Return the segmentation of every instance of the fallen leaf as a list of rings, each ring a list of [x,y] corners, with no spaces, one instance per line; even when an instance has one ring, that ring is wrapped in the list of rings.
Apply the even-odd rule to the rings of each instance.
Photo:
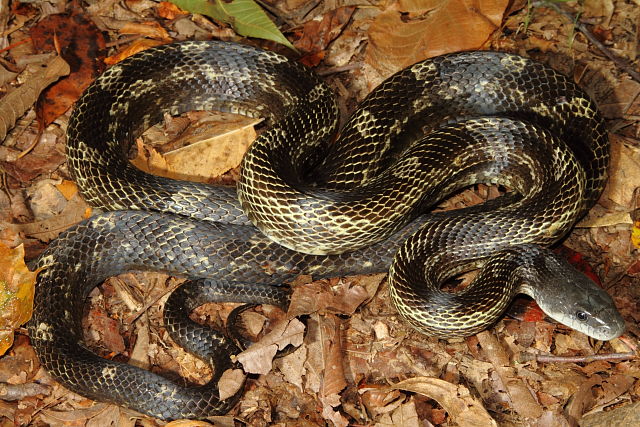
[[[477,399],[473,397],[465,386],[461,385],[455,385],[445,381],[436,378],[422,377],[416,377],[394,384],[391,388],[398,389],[418,393],[437,401],[448,413],[457,426],[464,427],[486,427],[497,426],[496,422],[488,413]]]
[[[102,31],[89,19],[84,15],[73,12],[69,13],[48,15],[29,31],[35,48],[40,51],[52,51],[59,49],[61,57],[71,65],[71,72],[68,77],[60,80],[55,84],[47,88],[39,98],[36,108],[37,117],[41,126],[45,127],[71,107],[85,89],[105,68],[103,60],[106,52],[106,43]]]
[[[177,5],[170,2],[162,1],[158,5],[157,10],[158,16],[170,20],[176,19],[179,16],[187,15],[189,13],[179,8]]]
[[[421,427],[423,424],[417,413],[414,401],[410,399],[410,401],[402,404],[390,414],[384,414],[381,418],[375,425],[377,427]]]
[[[196,127],[187,131],[177,140],[171,143],[182,147],[163,154],[137,140],[138,148],[138,156],[131,161],[136,167],[153,174],[178,179],[201,182],[206,182],[211,178],[219,176],[240,164],[245,151],[256,136],[254,127],[260,120],[243,117],[234,117],[233,121],[228,122],[204,123],[208,128]]]
[[[341,321],[336,315],[327,315],[322,318],[321,329],[324,353],[323,356],[324,373],[322,386],[320,394],[322,401],[327,403],[335,408],[341,404],[339,394],[347,385],[343,363],[344,354]]]
[[[155,22],[144,22],[142,23],[128,22],[119,29],[119,33],[124,34],[132,34],[141,35],[147,37],[160,40],[166,42],[170,42],[172,40],[168,33],[159,23]]]
[[[137,39],[126,48],[111,56],[105,58],[103,62],[107,65],[113,65],[125,59],[130,56],[149,48],[157,46],[164,44],[164,42],[159,40],[147,39]]]
[[[601,199],[608,199],[621,206],[631,208],[634,194],[637,186],[640,181],[640,149],[633,143],[627,143],[625,139],[615,134],[610,134],[611,148],[611,161],[609,169],[612,172],[602,196]]]
[[[288,310],[288,316],[292,317],[319,312],[323,312],[341,314],[353,314],[358,307],[371,296],[366,289],[358,285],[353,285],[346,281],[337,286],[331,287],[326,282],[316,282],[308,285],[295,287]]]
[[[537,418],[542,415],[543,409],[536,400],[526,383],[519,377],[516,369],[511,366],[510,360],[505,350],[500,343],[490,331],[484,331],[476,335],[489,360],[493,365],[495,370],[505,387],[511,402],[511,407],[521,416],[527,418]]]
[[[332,10],[323,15],[321,19],[315,19],[307,21],[304,25],[301,31],[302,37],[293,44],[296,48],[305,53],[304,57],[299,61],[310,67],[317,66],[324,57],[324,52],[327,47],[342,31],[344,27],[349,21],[355,10],[354,6],[346,6]]]
[[[640,402],[636,402],[607,411],[598,412],[593,414],[586,415],[580,419],[580,427],[591,427],[614,426],[636,426],[640,425]]]
[[[222,375],[218,381],[219,397],[222,401],[233,396],[237,393],[244,384],[245,380],[244,372],[240,369],[227,369]]]
[[[0,355],[5,353],[13,343],[15,329],[29,320],[32,314],[35,284],[37,272],[30,272],[24,261],[24,248],[22,244],[16,248],[12,249],[0,244]]]
[[[62,57],[55,56],[45,64],[42,64],[42,69],[38,72],[32,75],[24,84],[5,95],[0,101],[0,140],[4,140],[8,132],[15,124],[18,119],[35,103],[42,92],[52,83],[56,81],[61,77],[69,74],[70,70],[69,64]]]
[[[501,24],[504,13],[509,2],[504,0],[401,0],[375,18],[369,29],[369,43],[366,53],[365,61],[377,71],[381,77],[386,77],[403,68],[424,59],[451,52],[483,48],[492,33],[498,29]]]
[[[24,224],[7,224],[0,221],[0,225],[25,234],[27,236],[33,237],[45,242],[51,241],[55,238],[62,232],[71,226],[87,218],[91,215],[91,209],[78,193],[67,204],[60,214],[43,220]]]
[[[302,344],[305,327],[303,323],[296,319],[292,319],[288,321],[281,322],[271,331],[267,334],[259,341],[251,345],[249,348],[237,355],[237,360],[243,365],[245,372],[249,373],[266,374],[271,370],[273,359],[278,350],[282,350],[288,345],[299,346]]]

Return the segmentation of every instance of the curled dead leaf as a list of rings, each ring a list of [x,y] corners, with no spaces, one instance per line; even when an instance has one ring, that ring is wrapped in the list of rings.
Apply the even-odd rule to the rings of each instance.
[[[15,329],[29,320],[32,314],[35,284],[37,272],[30,272],[24,261],[24,248],[22,244],[13,250],[0,243],[0,354],[4,354],[12,345]]]
[[[461,385],[456,385],[437,378],[423,377],[416,377],[399,382],[391,388],[419,393],[435,400],[445,409],[456,424],[462,427],[484,427],[497,426],[496,422],[488,413],[483,406],[481,402],[472,396],[467,388]]]
[[[282,350],[290,344],[294,346],[300,346],[303,341],[305,327],[303,323],[296,319],[281,322],[270,332],[263,337],[260,341],[252,345],[237,356],[237,360],[243,365],[245,372],[249,373],[266,374],[271,370],[273,359],[278,351]]]

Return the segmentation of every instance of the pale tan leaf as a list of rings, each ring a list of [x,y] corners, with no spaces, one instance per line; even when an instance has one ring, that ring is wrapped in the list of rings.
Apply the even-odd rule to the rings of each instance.
[[[220,397],[221,401],[231,397],[237,393],[240,388],[244,385],[245,377],[244,372],[240,369],[227,369],[222,375],[218,382]]]
[[[70,71],[69,65],[60,57],[56,56],[48,62],[44,68],[33,75],[23,85],[4,96],[0,102],[0,140],[4,140],[8,132],[15,124],[16,120],[22,116],[36,101],[40,93],[52,83],[58,80],[61,76],[68,75]]]
[[[504,0],[401,0],[396,7],[390,8],[377,16],[369,29],[369,45],[367,49],[365,61],[377,71],[382,78],[423,59],[451,52],[482,48],[492,34],[501,25],[503,14],[509,2]]]
[[[437,401],[448,413],[454,422],[461,427],[488,427],[497,426],[497,424],[484,408],[480,402],[472,396],[467,388],[461,385],[455,385],[440,379],[425,377],[416,377],[399,382],[391,387],[394,388],[419,393]]]
[[[397,408],[390,414],[384,414],[381,418],[375,425],[377,427],[420,427],[423,425],[417,414],[414,401],[410,400],[409,402],[404,403]]]
[[[37,272],[30,272],[24,262],[24,249],[23,244],[13,249],[0,244],[0,355],[5,353],[12,346],[14,329],[31,319],[35,284]]]
[[[541,416],[543,412],[543,408],[537,401],[532,392],[527,385],[518,375],[516,369],[510,366],[510,360],[504,348],[491,332],[484,331],[476,335],[480,344],[485,351],[496,372],[504,385],[511,401],[511,405],[516,412],[525,418],[537,418]]]
[[[137,167],[152,174],[178,179],[200,182],[205,182],[212,178],[218,176],[239,165],[246,150],[256,136],[254,127],[260,120],[242,117],[230,123],[224,123],[215,125],[205,124],[185,133],[176,144],[182,147],[164,154],[160,153],[151,147],[144,146],[138,140],[138,157],[131,162]]]
[[[91,213],[91,209],[77,193],[67,204],[60,214],[43,220],[25,224],[3,224],[0,220],[0,226],[9,228],[17,232],[21,232],[28,236],[33,237],[45,242],[52,240],[69,227],[89,217]]]
[[[282,350],[288,345],[299,346],[302,344],[305,327],[303,323],[296,319],[292,319],[288,321],[280,322],[272,331],[267,334],[258,342],[252,345],[246,350],[237,355],[237,359],[243,366],[246,372],[250,373],[267,374],[271,369],[273,358],[276,354],[278,350]]]
[[[610,136],[611,144],[611,161],[609,169],[611,175],[610,176],[602,198],[607,198],[619,205],[632,209],[632,203],[634,191],[640,182],[640,149],[632,144],[626,144],[624,138],[612,133]]]

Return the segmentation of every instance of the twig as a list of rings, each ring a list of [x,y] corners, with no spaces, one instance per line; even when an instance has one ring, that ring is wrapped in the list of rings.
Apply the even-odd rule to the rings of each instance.
[[[561,356],[545,355],[526,353],[522,353],[520,360],[524,362],[534,360],[538,362],[549,363],[589,363],[595,361],[613,361],[635,359],[638,357],[636,353],[631,352],[629,353],[619,353],[601,354],[585,356]]]
[[[323,76],[340,73],[362,68],[363,62],[355,62],[357,63],[348,64],[343,66],[339,66],[320,69],[315,71],[318,75]]]
[[[546,1],[534,2],[534,5],[547,7],[554,10],[568,19],[585,35],[590,42],[596,46],[599,50],[619,67],[623,69],[627,73],[636,81],[640,82],[640,73],[630,66],[627,61],[621,58],[616,55],[593,35],[591,32],[583,23],[570,13],[564,10],[556,4]]]

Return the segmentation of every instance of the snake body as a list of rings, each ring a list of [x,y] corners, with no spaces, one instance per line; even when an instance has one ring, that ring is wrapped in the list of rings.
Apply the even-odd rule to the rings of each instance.
[[[193,278],[203,278],[229,292],[240,289],[242,302],[277,302],[275,287],[301,273],[324,277],[390,270],[391,297],[401,314],[418,329],[440,337],[465,336],[492,325],[518,291],[533,295],[549,315],[596,338],[610,339],[622,333],[625,325],[608,295],[543,247],[555,243],[596,202],[606,179],[608,144],[604,123],[593,102],[568,78],[526,58],[498,52],[469,52],[447,55],[418,63],[389,78],[364,100],[332,144],[330,140],[337,127],[338,110],[328,87],[305,67],[274,53],[232,43],[186,42],[152,48],[111,67],[85,91],[69,121],[67,149],[69,169],[89,204],[112,211],[92,218],[61,234],[31,266],[43,269],[38,278],[34,315],[28,329],[43,366],[68,388],[95,399],[109,401],[163,418],[200,417],[226,412],[238,399],[219,400],[215,383],[221,368],[232,366],[228,358],[217,359],[216,353],[237,351],[222,337],[214,334],[204,350],[186,340],[184,344],[217,366],[213,382],[203,387],[184,387],[137,368],[100,359],[80,345],[82,306],[88,291],[107,277],[129,270],[156,270]],[[238,188],[205,186],[147,175],[128,164],[127,153],[135,138],[164,114],[198,109],[213,109],[267,118],[268,125],[246,153]],[[478,182],[503,184],[514,191],[482,205],[456,211],[422,214],[452,193]],[[181,320],[205,285],[198,282],[175,292],[167,303],[165,323],[179,338],[209,334]],[[484,264],[478,279],[460,294],[439,291],[440,284],[457,273]]]

